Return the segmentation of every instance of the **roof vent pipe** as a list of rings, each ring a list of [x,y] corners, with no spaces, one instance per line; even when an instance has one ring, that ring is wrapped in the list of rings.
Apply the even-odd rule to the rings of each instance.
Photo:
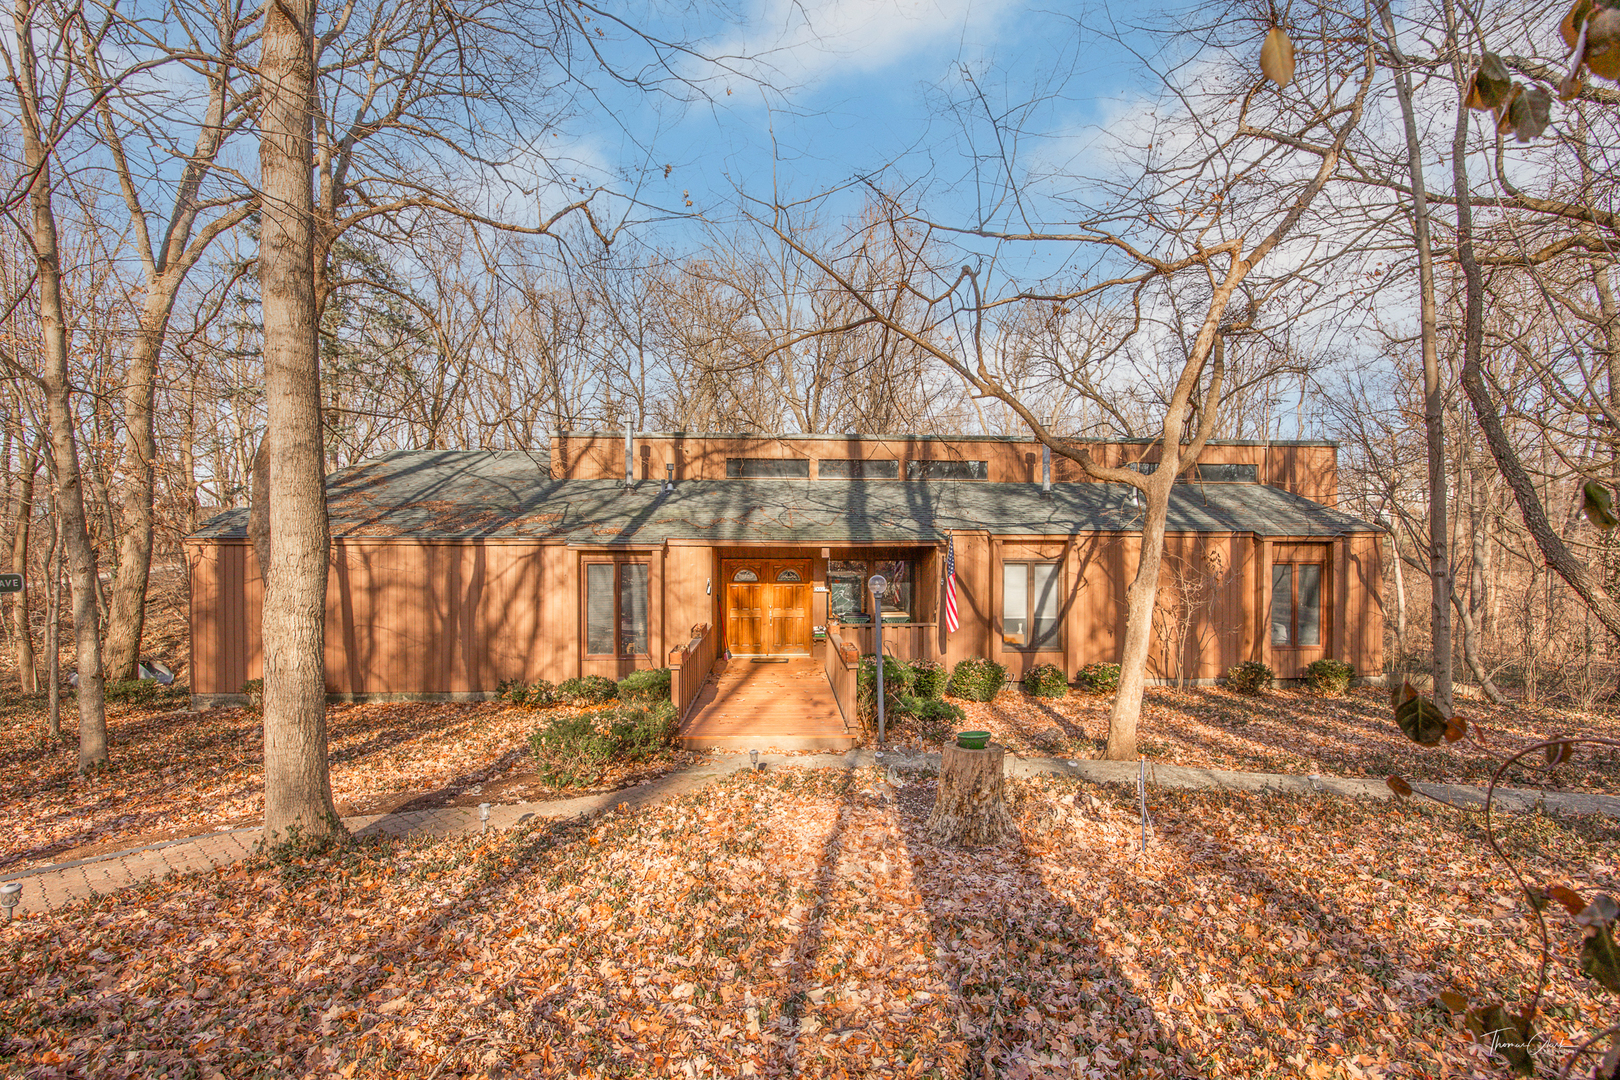
[[[666,478],[665,491],[673,491],[674,487],[673,478],[674,462],[666,463]]]
[[[1051,490],[1052,459],[1050,446],[1043,444],[1042,449],[1042,495],[1050,495]]]

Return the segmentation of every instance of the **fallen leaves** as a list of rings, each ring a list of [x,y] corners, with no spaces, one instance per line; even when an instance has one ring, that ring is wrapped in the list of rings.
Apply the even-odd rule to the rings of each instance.
[[[8,778],[8,797],[0,803],[0,872],[226,828],[257,825],[263,814],[263,725],[245,709],[223,708],[197,712],[114,706],[107,709],[111,761],[105,772],[79,777],[73,743],[45,739],[37,700],[8,697],[0,717],[0,769]],[[551,717],[581,710],[566,706],[533,711],[490,702],[465,704],[435,703],[332,704],[327,707],[331,785],[341,815],[364,814],[455,803],[510,802],[551,797],[554,792],[533,775],[527,737]],[[611,787],[666,769],[681,756],[668,753],[658,762],[616,765],[603,776],[600,786]]]
[[[149,1076],[176,1069],[271,1076],[625,1076],[1388,1077],[1479,1074],[1491,1068],[1453,1003],[1515,1001],[1534,965],[1532,919],[1507,873],[1443,811],[1317,797],[1149,790],[1153,837],[1142,858],[1134,790],[1043,778],[1007,784],[1018,835],[1001,846],[969,850],[933,845],[923,830],[934,787],[924,778],[890,789],[879,774],[791,769],[736,775],[670,803],[488,836],[379,843],[172,879],[4,928],[10,963],[0,971],[0,1056],[40,1075]],[[1502,841],[1540,881],[1558,868],[1585,894],[1615,891],[1616,823],[1522,815],[1502,820]],[[1601,1028],[1607,1001],[1583,990],[1573,935],[1554,938],[1553,987],[1539,1035],[1565,1045]]]
[[[1412,781],[1485,784],[1499,761],[1469,738],[1438,748],[1412,744],[1391,718],[1388,692],[1380,688],[1358,688],[1339,698],[1318,697],[1302,691],[1274,690],[1258,696],[1239,695],[1218,687],[1149,687],[1144,698],[1138,736],[1139,748],[1150,761],[1203,768],[1381,779],[1393,773]],[[1081,758],[1099,757],[1107,735],[1108,697],[1073,694],[1063,699],[1038,699],[1009,688],[989,703],[960,702],[967,716],[966,726],[991,731],[996,742],[1019,754]],[[1476,733],[1487,732],[1495,748],[1581,733],[1593,737],[1620,738],[1620,719],[1609,713],[1588,713],[1553,707],[1498,707],[1482,701],[1469,701],[1469,721]],[[1609,748],[1569,748],[1552,774],[1527,763],[1511,767],[1503,782],[1510,786],[1620,792],[1620,754]],[[919,743],[914,732],[901,726],[899,735]],[[1460,737],[1464,721],[1451,726]]]

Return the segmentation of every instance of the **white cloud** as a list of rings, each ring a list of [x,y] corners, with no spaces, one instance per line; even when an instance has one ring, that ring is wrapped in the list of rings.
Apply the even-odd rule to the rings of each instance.
[[[1011,4],[1008,0],[762,0],[744,29],[718,49],[720,54],[747,58],[764,81],[807,86],[823,82],[836,75],[877,72],[893,66],[922,51],[960,42],[977,51],[990,43]]]

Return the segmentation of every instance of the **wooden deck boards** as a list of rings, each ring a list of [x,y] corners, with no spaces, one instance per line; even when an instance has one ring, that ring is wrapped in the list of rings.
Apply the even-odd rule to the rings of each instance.
[[[792,658],[783,663],[757,663],[748,657],[719,661],[677,736],[681,746],[693,749],[848,749],[858,742],[846,728],[819,658]]]

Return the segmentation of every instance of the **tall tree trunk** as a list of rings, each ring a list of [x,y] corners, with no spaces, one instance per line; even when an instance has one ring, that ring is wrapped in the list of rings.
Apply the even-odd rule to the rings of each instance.
[[[1137,571],[1127,591],[1127,623],[1120,664],[1120,682],[1110,711],[1108,733],[1103,756],[1106,760],[1134,760],[1138,755],[1136,735],[1145,687],[1146,663],[1152,639],[1154,609],[1157,599],[1171,484],[1163,484],[1162,496],[1156,491],[1147,491]],[[1170,460],[1178,449],[1166,441],[1164,455]],[[1156,476],[1170,471],[1162,463]],[[1166,477],[1173,482],[1174,473]]]
[[[38,466],[38,452],[29,446],[24,452],[21,473],[20,498],[11,550],[10,571],[23,577],[24,589],[13,597],[12,620],[15,653],[20,689],[24,694],[38,692],[38,682],[29,615],[28,568],[33,497]]]
[[[268,524],[273,541],[265,574],[263,621],[265,764],[265,835],[272,843],[341,831],[330,788],[327,755],[324,673],[324,615],[329,546],[325,499],[315,287],[312,169],[313,47],[314,0],[289,0],[266,7],[261,59],[261,179],[262,231],[260,250],[269,479]]]
[[[1507,699],[1491,678],[1483,662],[1481,647],[1484,629],[1482,625],[1486,599],[1485,572],[1489,543],[1486,521],[1486,511],[1483,505],[1486,488],[1476,470],[1469,509],[1470,549],[1471,554],[1468,593],[1465,605],[1460,597],[1454,596],[1463,626],[1463,649],[1464,659],[1487,698],[1495,704],[1505,704]]]
[[[1435,703],[1449,716],[1453,708],[1453,665],[1449,598],[1452,592],[1451,567],[1448,549],[1448,501],[1445,450],[1444,405],[1438,362],[1438,335],[1429,210],[1424,179],[1421,148],[1414,115],[1411,86],[1387,1],[1379,4],[1379,12],[1396,68],[1395,81],[1407,146],[1409,175],[1413,194],[1413,217],[1419,264],[1421,347],[1424,385],[1424,403],[1429,491],[1429,567],[1431,582],[1431,623]]]
[[[56,483],[55,506],[70,576],[76,646],[77,692],[79,719],[79,769],[82,773],[108,760],[98,615],[96,554],[89,537],[72,407],[67,328],[61,281],[58,236],[54,218],[50,162],[40,125],[41,109],[34,91],[34,35],[40,31],[26,5],[17,7],[15,17],[20,129],[25,173],[30,179],[31,237],[37,278],[43,372],[41,382],[46,400]]]
[[[60,671],[61,623],[62,533],[58,526],[53,504],[53,512],[51,516],[51,537],[46,564],[48,585],[46,638],[48,689],[48,730],[51,738],[61,738],[60,710],[61,675]]]
[[[1393,554],[1391,560],[1396,598],[1396,651],[1397,661],[1404,671],[1407,655],[1407,602],[1401,554],[1399,548],[1398,534],[1393,527],[1388,531]]]
[[[169,316],[164,292],[150,290],[141,315],[141,330],[135,337],[127,369],[124,401],[126,442],[122,465],[123,509],[116,576],[110,599],[107,626],[106,655],[109,678],[134,679],[139,659],[153,544],[154,512],[154,476],[156,453],[153,412],[157,354]]]
[[[268,460],[269,446],[267,437],[262,437],[252,459],[248,481],[249,511],[247,530],[262,579],[267,572],[270,562],[271,545],[269,515],[269,467]]]

